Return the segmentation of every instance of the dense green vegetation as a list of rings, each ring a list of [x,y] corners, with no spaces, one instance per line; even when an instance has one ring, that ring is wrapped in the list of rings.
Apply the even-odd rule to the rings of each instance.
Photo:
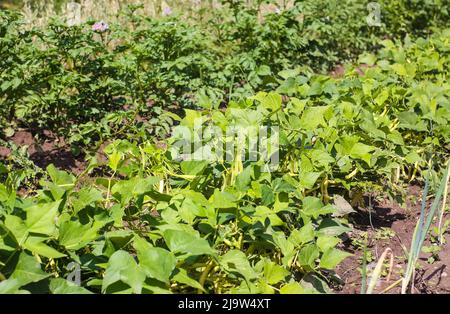
[[[111,122],[130,120],[131,111],[150,119],[171,106],[195,107],[197,95],[207,93],[215,99],[225,101],[244,97],[261,90],[271,90],[278,85],[279,71],[287,69],[300,69],[304,73],[331,70],[335,65],[356,59],[360,53],[378,48],[383,38],[402,38],[406,33],[413,37],[429,33],[433,27],[442,27],[449,18],[445,5],[439,6],[436,1],[417,1],[419,9],[410,3],[393,4],[389,0],[383,6],[383,25],[370,27],[365,19],[368,14],[365,1],[299,1],[296,6],[279,14],[267,14],[262,24],[254,9],[243,6],[242,1],[233,1],[230,10],[221,10],[206,17],[204,23],[180,20],[175,16],[158,19],[137,16],[132,8],[126,12],[128,23],[117,24],[111,23],[108,31],[101,34],[90,31],[90,25],[68,27],[56,20],[45,29],[35,28],[27,31],[16,13],[1,11],[0,21],[2,38],[1,55],[1,109],[3,126],[12,120],[21,126],[49,128],[70,137],[72,142],[77,142],[82,137],[90,141],[114,132],[101,127]],[[125,104],[129,110],[121,110]],[[149,109],[148,102],[155,104]]]
[[[86,154],[87,169],[79,176],[51,167],[38,173],[21,159],[8,158],[0,162],[0,293],[37,292],[68,293],[327,293],[334,282],[332,270],[350,254],[339,249],[343,234],[351,230],[346,215],[332,201],[334,195],[360,195],[382,191],[391,197],[401,198],[406,183],[429,178],[432,191],[442,179],[449,156],[450,134],[449,66],[450,30],[444,27],[449,15],[442,1],[382,2],[383,24],[377,28],[366,25],[366,1],[300,1],[291,9],[267,15],[262,23],[254,9],[244,7],[240,1],[229,1],[230,7],[213,14],[200,24],[172,16],[151,19],[129,13],[127,25],[111,23],[106,31],[92,31],[93,22],[71,27],[56,19],[45,28],[24,29],[18,13],[0,10],[0,146],[15,147],[8,140],[17,128],[48,129],[67,138],[75,154]],[[196,126],[205,134],[212,130],[249,130],[267,126],[276,128],[278,164],[267,171],[272,156],[245,146],[239,137],[198,136]],[[232,157],[212,160],[180,158],[180,142],[197,147],[227,147],[234,142]],[[339,63],[349,63],[342,78],[326,74]],[[107,140],[106,161],[95,159],[95,150]],[[81,285],[65,280],[75,274],[79,266]]]

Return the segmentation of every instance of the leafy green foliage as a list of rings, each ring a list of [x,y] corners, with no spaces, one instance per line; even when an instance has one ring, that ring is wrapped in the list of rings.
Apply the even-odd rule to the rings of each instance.
[[[48,126],[67,133],[72,143],[82,146],[110,139],[104,150],[107,161],[92,159],[85,172],[76,176],[49,166],[33,191],[25,198],[18,193],[23,177],[11,164],[0,165],[0,291],[11,293],[43,292],[58,293],[324,293],[332,282],[329,273],[350,254],[340,249],[342,235],[351,230],[345,217],[333,206],[331,193],[383,189],[393,193],[401,189],[401,184],[427,172],[432,182],[443,170],[443,162],[429,167],[429,160],[449,160],[449,30],[440,30],[427,39],[379,40],[385,33],[421,35],[432,26],[439,26],[446,11],[441,11],[417,30],[415,25],[424,18],[423,10],[412,24],[399,18],[395,33],[386,25],[372,33],[353,13],[365,6],[356,0],[343,13],[332,0],[323,8],[320,2],[302,1],[280,14],[269,14],[263,24],[252,9],[243,8],[241,1],[232,1],[223,18],[215,20],[213,38],[206,36],[203,27],[171,18],[151,20],[135,15],[131,29],[112,24],[110,32],[98,34],[86,30],[87,25],[68,27],[56,20],[46,29],[21,30],[19,17],[10,12],[0,11],[1,56],[0,65],[1,88],[0,109],[2,116],[26,125]],[[278,166],[271,170],[270,155],[243,146],[239,138],[211,135],[200,138],[194,130],[257,129],[265,125],[279,128]],[[179,142],[204,149],[236,144],[234,158],[190,160],[180,150]],[[359,60],[366,68],[349,66],[343,78],[313,73],[303,66],[324,70],[337,61],[350,59],[380,43],[379,52],[363,54]],[[353,21],[332,26],[347,12]],[[80,278],[80,284],[68,280],[76,273]],[[388,14],[398,14],[392,3]]]
[[[380,27],[370,27],[364,18],[368,14],[366,1],[341,1],[295,1],[294,6],[265,14],[263,20],[259,12],[260,1],[249,7],[245,1],[223,1],[224,7],[209,12],[202,24],[192,20],[183,20],[175,16],[152,20],[135,14],[132,8],[121,12],[125,20],[121,25],[112,21],[107,32],[97,33],[91,30],[92,20],[85,24],[69,27],[56,18],[45,28],[26,29],[18,13],[5,10],[0,11],[0,91],[1,130],[10,121],[31,128],[44,127],[67,137],[76,152],[85,145],[133,133],[147,138],[155,134],[163,137],[174,120],[161,109],[179,110],[179,108],[213,106],[223,101],[249,96],[256,91],[277,86],[277,72],[283,79],[292,78],[282,85],[287,89],[297,74],[314,70],[327,71],[337,64],[355,60],[360,53],[377,49],[382,38],[401,38],[406,34],[413,37],[429,34],[433,27],[443,27],[448,19],[448,9],[439,1],[401,2],[381,1],[382,23]],[[406,73],[414,69],[399,64],[393,65],[398,73]]]

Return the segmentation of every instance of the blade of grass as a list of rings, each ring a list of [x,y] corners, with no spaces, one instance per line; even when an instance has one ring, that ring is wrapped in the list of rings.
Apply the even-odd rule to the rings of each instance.
[[[380,257],[375,267],[373,272],[369,283],[367,289],[367,294],[371,294],[373,291],[378,281],[381,276],[382,268],[383,270],[384,261],[389,253],[390,259],[390,263],[388,275],[385,282],[389,282],[390,280],[391,273],[393,268],[394,259],[393,252],[390,248],[386,248]]]
[[[442,205],[439,217],[438,229],[439,241],[442,246],[443,242],[443,235],[444,231],[442,228],[443,220],[445,212],[446,207],[446,203],[448,194],[448,185],[450,178],[450,171],[447,171],[447,177],[445,185],[443,194],[443,198]]]
[[[446,170],[440,184],[429,212],[425,220],[426,197],[428,193],[429,187],[429,176],[427,179],[422,199],[422,203],[420,217],[415,229],[412,240],[411,246],[411,250],[409,254],[408,262],[407,267],[402,283],[402,294],[406,293],[407,288],[410,282],[412,276],[415,269],[415,265],[417,261],[422,247],[436,212],[436,210],[440,203],[441,198],[446,188],[450,170],[450,163],[448,163]]]

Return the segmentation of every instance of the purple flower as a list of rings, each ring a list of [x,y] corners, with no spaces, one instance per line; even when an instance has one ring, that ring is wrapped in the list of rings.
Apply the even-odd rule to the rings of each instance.
[[[148,107],[153,107],[153,106],[155,103],[156,102],[152,99],[150,99],[146,101],[147,108]]]
[[[92,30],[95,32],[103,33],[109,29],[109,25],[106,22],[102,21],[98,21],[100,22],[96,22],[92,27]]]
[[[167,7],[164,7],[163,12],[162,11],[163,16],[167,16],[172,14],[172,10],[169,6],[165,6]]]
[[[157,142],[156,145],[157,148],[161,150],[166,150],[167,148],[167,144],[163,142]]]

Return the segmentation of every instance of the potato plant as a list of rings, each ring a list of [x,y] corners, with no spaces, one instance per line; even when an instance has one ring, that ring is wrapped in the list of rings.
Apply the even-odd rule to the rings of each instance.
[[[66,137],[79,149],[120,133],[120,129],[110,125],[114,123],[138,127],[133,118],[140,116],[150,125],[155,135],[168,128],[174,122],[165,118],[160,124],[158,118],[162,109],[195,108],[202,95],[206,94],[224,102],[250,96],[260,90],[271,91],[279,83],[272,77],[283,70],[300,67],[303,73],[330,70],[337,64],[353,61],[364,51],[375,51],[383,38],[400,39],[406,34],[413,37],[430,33],[433,27],[443,27],[448,19],[448,12],[435,1],[426,1],[426,6],[420,10],[415,7],[398,8],[389,2],[381,3],[386,24],[371,28],[366,21],[367,10],[365,1],[296,1],[294,6],[275,12],[268,12],[262,22],[256,11],[257,7],[247,7],[243,1],[232,1],[231,6],[225,2],[223,8],[208,13],[203,23],[183,19],[174,14],[159,18],[150,18],[136,14],[137,7],[133,6],[122,12],[123,20],[106,23],[106,29],[97,29],[93,20],[77,25],[67,26],[62,19],[53,18],[46,27],[29,27],[17,12],[0,10],[0,24],[1,44],[0,49],[1,133],[3,137],[9,121],[20,127],[49,129]]]

